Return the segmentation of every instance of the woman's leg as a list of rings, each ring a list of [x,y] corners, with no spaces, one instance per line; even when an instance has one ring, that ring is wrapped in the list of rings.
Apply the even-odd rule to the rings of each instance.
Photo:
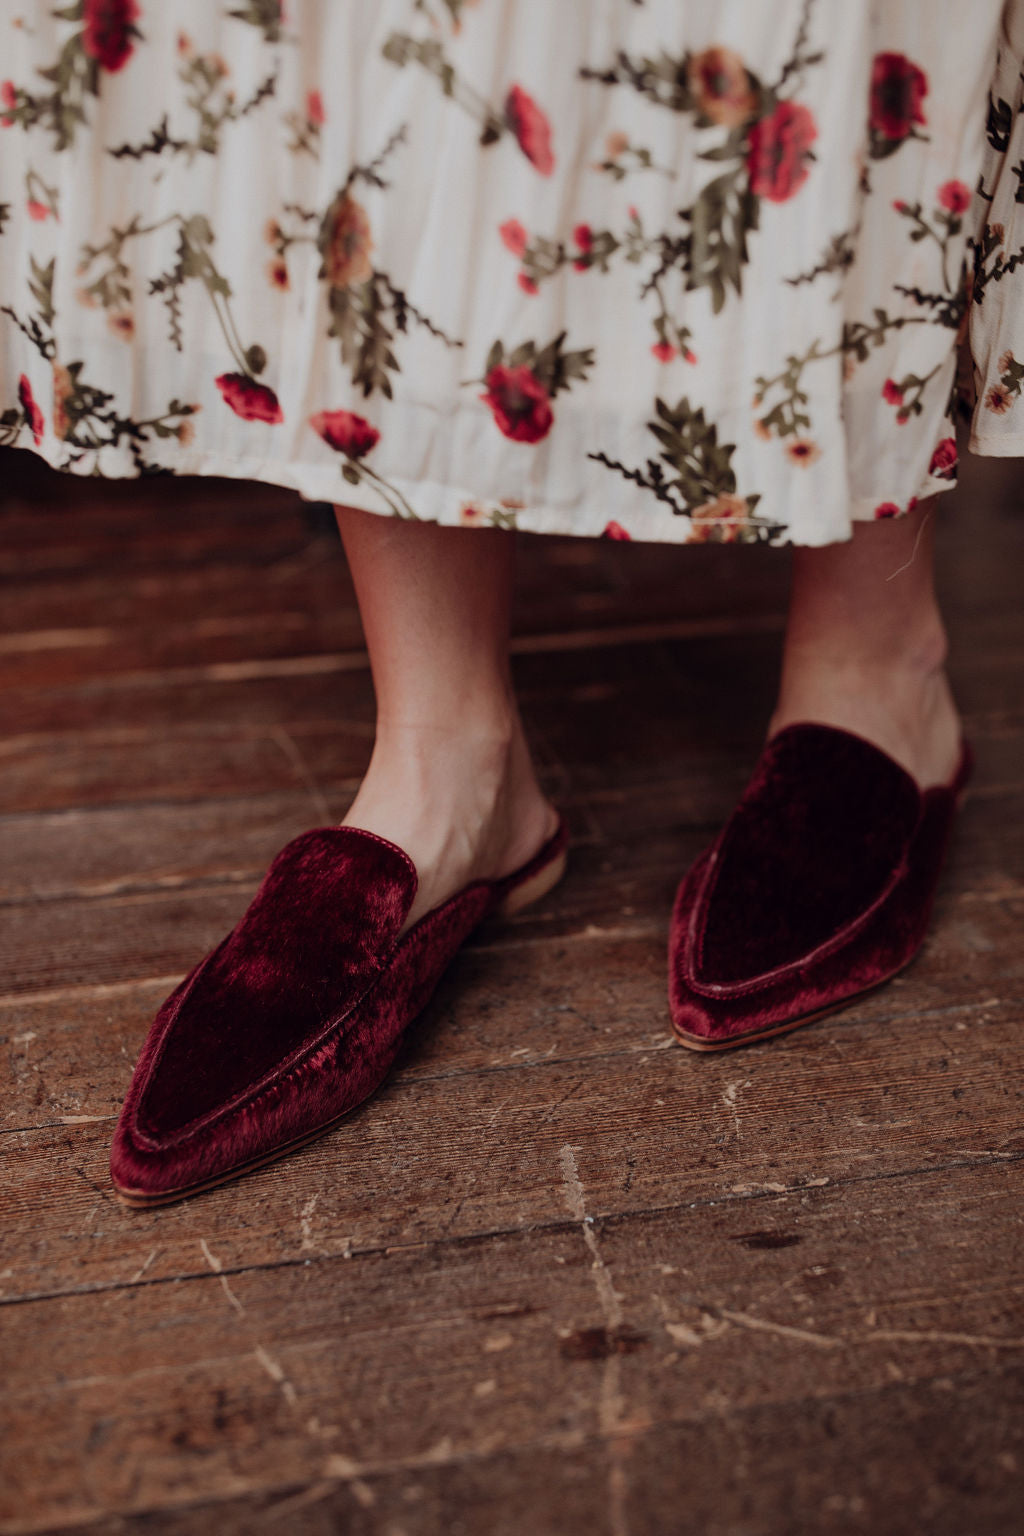
[[[793,584],[778,705],[770,727],[772,733],[801,720],[835,725],[866,737],[906,767],[923,787],[950,781],[958,760],[959,721],[945,674],[946,637],[933,586],[933,531],[935,503],[932,499],[904,518],[857,526],[849,543],[794,550]]]
[[[390,839],[411,856],[421,881],[409,924],[474,878],[498,878],[525,863],[554,830],[558,817],[541,792],[525,740],[510,677],[508,650],[514,547],[512,535],[494,530],[464,530],[400,521],[339,506],[336,515],[356,589],[377,697],[377,734],[369,769],[344,822]]]

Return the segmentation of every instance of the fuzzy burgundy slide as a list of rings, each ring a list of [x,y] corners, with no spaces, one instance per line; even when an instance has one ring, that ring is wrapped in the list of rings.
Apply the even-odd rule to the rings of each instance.
[[[562,822],[533,859],[505,879],[470,883],[399,936],[417,889],[416,869],[402,849],[371,833],[347,827],[313,829],[293,840],[278,855],[239,925],[183,981],[162,1006],[147,1037],[118,1121],[111,1152],[111,1178],[119,1196],[130,1205],[147,1206],[175,1201],[262,1165],[324,1133],[373,1093],[386,1077],[411,1022],[421,1013],[455,954],[477,925],[492,914],[517,910],[545,893],[560,878],[566,858],[567,828]]]
[[[669,993],[673,1027],[681,1043],[695,1050],[720,1050],[783,1033],[843,1007],[894,976],[914,958],[925,936],[954,817],[970,773],[972,757],[965,743],[951,783],[921,791],[912,776],[883,751],[861,737],[837,728],[808,723],[787,727],[768,742],[739,805],[714,845],[697,861],[678,889],[672,920],[669,951]]]

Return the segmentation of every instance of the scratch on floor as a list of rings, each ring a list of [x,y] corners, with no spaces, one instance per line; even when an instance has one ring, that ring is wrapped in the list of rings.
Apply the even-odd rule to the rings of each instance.
[[[875,1329],[860,1337],[866,1340],[881,1340],[914,1343],[945,1343],[960,1344],[973,1347],[1013,1349],[1024,1349],[1024,1338],[977,1335],[961,1332],[937,1330],[921,1330]]]
[[[796,1327],[775,1323],[725,1308],[713,1308],[710,1314],[753,1331],[763,1332],[824,1348],[840,1348],[880,1342],[904,1342],[913,1344],[946,1343],[976,1348],[1024,1350],[1024,1338],[993,1335],[977,1335],[965,1332],[941,1330],[906,1330],[871,1327],[862,1332],[847,1331],[834,1335],[820,1334]]]
[[[849,1342],[846,1338],[820,1334],[792,1326],[774,1323],[751,1316],[745,1313],[723,1308],[716,1308],[714,1313],[728,1321],[757,1332],[765,1332],[826,1348],[840,1347]]]
[[[205,1239],[201,1237],[199,1241],[202,1252],[210,1268],[218,1277],[227,1298],[240,1315],[245,1315],[245,1308],[231,1288],[226,1277],[222,1272],[222,1264],[211,1251]]]
[[[300,1226],[302,1235],[301,1252],[318,1251],[312,1235],[312,1220],[319,1197],[319,1192],[309,1197],[303,1206],[300,1215]]]
[[[274,727],[270,734],[281,748],[310,795],[317,813],[325,825],[331,825],[335,820],[320,788],[313,777],[297,744],[283,726],[279,725]]]
[[[16,993],[0,995],[0,1008],[12,1006],[22,1009],[28,1006],[83,999],[102,999],[124,995],[154,986],[165,990],[181,981],[181,973],[167,976],[138,978],[130,981],[113,983],[88,983],[48,989],[30,993]]]
[[[129,1284],[134,1285],[140,1280],[153,1262],[159,1250],[155,1249],[150,1252],[148,1257],[142,1265],[131,1278]]]
[[[578,1171],[574,1150],[570,1145],[564,1145],[560,1153],[560,1160],[563,1176],[563,1183],[571,1216],[578,1221],[584,1221],[586,1216],[584,1194]]]
[[[356,1497],[368,1507],[374,1498],[373,1491],[364,1480],[369,1477],[390,1476],[432,1467],[476,1462],[483,1456],[489,1456],[502,1449],[501,1438],[456,1447],[448,1436],[425,1451],[407,1456],[360,1461],[341,1453],[333,1453],[326,1458],[321,1479],[304,1489],[269,1506],[260,1517],[261,1522],[270,1522],[327,1498],[342,1482],[350,1486],[361,1482],[362,1492],[353,1489]],[[577,1452],[586,1444],[587,1438],[583,1431],[573,1430],[542,1435],[532,1443],[537,1451]]]
[[[733,1117],[736,1139],[740,1140],[740,1124],[737,1105],[737,1096],[740,1091],[750,1086],[750,1079],[745,1080],[736,1080],[728,1084],[721,1096],[722,1101],[730,1111]]]
[[[583,1236],[591,1255],[594,1280],[605,1316],[606,1325],[611,1331],[621,1326],[622,1314],[618,1296],[614,1288],[610,1273],[601,1256],[592,1220],[586,1214],[584,1193],[573,1148],[567,1145],[562,1148],[560,1156],[567,1199],[573,1218],[580,1222]],[[615,1358],[614,1353],[609,1358],[610,1362]]]
[[[493,1126],[504,1108],[513,1100],[511,1095],[502,1099],[484,1124],[487,1129]]]
[[[293,1409],[298,1408],[298,1393],[284,1369],[260,1341],[253,1340],[253,1353],[261,1367],[279,1387],[288,1405]],[[209,1247],[205,1238],[200,1238],[199,1243],[208,1265],[218,1277],[226,1295],[231,1304],[244,1318],[247,1311],[230,1287],[221,1262]]]
[[[608,1482],[609,1528],[612,1536],[629,1536],[627,1509],[628,1489],[626,1466],[636,1431],[627,1426],[621,1389],[621,1356],[612,1348],[604,1362],[598,1406],[598,1419],[601,1432],[608,1440]],[[580,1223],[582,1234],[592,1260],[592,1272],[607,1331],[611,1334],[621,1327],[623,1319],[621,1304],[609,1270],[602,1257],[592,1219],[587,1216],[584,1191],[573,1146],[566,1144],[561,1149],[559,1156],[566,1202],[573,1219]]]
[[[262,1345],[257,1343],[254,1349],[254,1353],[261,1366],[266,1372],[280,1387],[283,1395],[290,1406],[295,1407],[297,1402],[297,1395],[294,1387],[283,1368],[266,1350]]]
[[[321,1502],[335,1492],[338,1485],[336,1480],[325,1480],[316,1483],[299,1493],[283,1499],[267,1508],[260,1517],[260,1523],[268,1523],[297,1514],[311,1505]]]

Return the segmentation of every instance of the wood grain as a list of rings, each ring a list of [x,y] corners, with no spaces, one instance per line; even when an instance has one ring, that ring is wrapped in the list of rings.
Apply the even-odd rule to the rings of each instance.
[[[984,1372],[992,1378],[1021,1361],[1020,1284],[977,1269],[977,1234],[997,1234],[991,1259],[1006,1272],[1020,1255],[1021,1210],[1004,1167],[964,1169],[955,1192],[941,1179],[913,1175],[591,1222],[589,1181],[577,1147],[552,1148],[552,1227],[544,1230],[390,1249],[349,1259],[316,1257],[306,1266],[233,1271],[212,1218],[197,1235],[195,1276],[161,1283],[144,1275],[126,1289],[18,1307],[18,1347],[7,1362],[3,1438],[9,1500],[46,1487],[49,1519],[85,1521],[105,1507],[129,1511],[180,1499],[183,1472],[194,1497],[263,1489],[462,1461],[533,1446],[572,1449],[598,1436],[605,1442],[612,1499],[617,1466],[628,1502],[634,1444],[656,1425],[674,1432],[712,1420],[731,1441],[729,1424],[761,1409],[785,1419],[790,1402],[827,1412],[835,1401]],[[131,1339],[131,1353],[111,1352],[115,1338]],[[71,1357],[57,1342],[74,1338]]]
[[[679,874],[717,830],[747,778],[772,705],[788,576],[785,553],[522,539],[514,669],[546,789],[567,809],[575,844],[568,878],[543,906],[478,934],[453,966],[384,1090],[330,1137],[238,1184],[156,1212],[129,1212],[113,1200],[105,1172],[111,1124],[149,1020],[169,986],[236,920],[275,850],[293,833],[344,813],[370,751],[374,703],[353,598],[330,513],[269,488],[214,483],[72,484],[8,454],[0,521],[0,1250],[0,1531],[321,1536],[649,1536],[790,1536],[791,1532],[1017,1536],[1024,1449],[1021,1171],[1024,1164],[1024,741],[1021,482],[1010,464],[966,468],[963,489],[941,509],[940,550],[957,692],[979,759],[927,945],[912,970],[853,1009],[784,1039],[722,1057],[693,1057],[670,1042],[664,984],[667,913]]]

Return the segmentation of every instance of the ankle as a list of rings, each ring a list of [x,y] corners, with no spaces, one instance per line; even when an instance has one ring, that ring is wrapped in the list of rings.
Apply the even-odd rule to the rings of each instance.
[[[769,726],[769,737],[792,724],[812,721],[837,727],[865,737],[903,765],[923,787],[949,781],[959,756],[960,722],[944,668],[945,646],[910,647],[883,662],[877,658],[808,658],[805,663],[787,655],[778,701]]]
[[[456,827],[471,840],[487,828],[497,812],[526,822],[528,830],[547,809],[518,714],[509,719],[435,724],[388,719],[379,723],[372,759],[348,818],[350,824],[360,815],[383,815],[396,819],[412,833],[444,841]]]
[[[432,799],[468,779],[486,795],[491,790],[497,791],[511,774],[522,729],[515,717],[467,718],[462,715],[430,722],[384,717],[378,720],[373,754],[366,779],[387,784],[410,795],[424,795]]]

